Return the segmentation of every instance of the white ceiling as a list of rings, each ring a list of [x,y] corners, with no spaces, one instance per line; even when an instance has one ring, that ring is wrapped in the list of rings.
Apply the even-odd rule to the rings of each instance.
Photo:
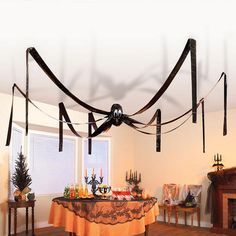
[[[120,103],[123,107],[125,113],[130,114],[145,105],[156,93],[176,63],[189,37],[196,39],[197,43],[198,87],[198,99],[205,95],[214,85],[223,70],[227,73],[229,90],[228,103],[230,108],[236,108],[236,98],[234,94],[236,87],[236,16],[233,1],[208,1],[204,0],[194,1],[93,1],[17,1],[0,1],[0,92],[11,93],[11,87],[15,82],[25,91],[25,52],[28,47],[35,47],[39,53],[58,78],[75,94],[82,100],[98,108],[109,110],[113,103]],[[155,106],[154,109],[161,108],[164,117],[175,117],[191,107],[190,58],[188,57],[181,70],[167,92]],[[33,60],[30,60],[30,98],[54,105],[63,100],[69,108],[82,110],[59,91],[39,68]],[[221,83],[206,100],[206,111],[222,110],[223,106],[223,83]],[[148,119],[152,114],[151,110],[143,115]]]

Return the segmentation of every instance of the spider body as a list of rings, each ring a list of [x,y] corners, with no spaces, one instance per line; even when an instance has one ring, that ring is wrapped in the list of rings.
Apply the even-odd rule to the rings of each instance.
[[[123,110],[121,105],[119,104],[113,104],[111,108],[110,116],[111,118],[111,123],[116,126],[120,126],[122,124],[123,120]]]

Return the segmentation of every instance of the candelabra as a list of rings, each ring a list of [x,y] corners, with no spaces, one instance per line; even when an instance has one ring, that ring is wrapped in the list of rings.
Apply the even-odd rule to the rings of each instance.
[[[138,176],[137,171],[134,171],[134,174],[130,169],[130,174],[128,178],[128,171],[126,171],[126,182],[127,182],[131,185],[133,185],[132,191],[136,192],[137,193],[142,193],[142,191],[139,186],[139,184],[141,181],[141,173],[139,173],[139,179]]]
[[[96,178],[96,174],[92,174],[91,179],[90,181],[88,176],[83,177],[85,178],[85,183],[91,185],[91,190],[94,196],[98,196],[96,194],[96,192],[98,189],[97,185],[102,184],[103,180],[103,176],[101,176],[99,177],[100,181],[99,182]]]
[[[221,163],[220,163],[222,160],[222,155],[219,155],[217,152],[217,155],[214,155],[214,162],[215,162],[212,166],[212,167],[216,167],[217,171],[221,170],[222,168],[223,170],[224,165]]]

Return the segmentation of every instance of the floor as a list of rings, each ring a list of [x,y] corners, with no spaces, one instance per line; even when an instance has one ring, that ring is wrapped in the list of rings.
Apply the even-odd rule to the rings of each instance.
[[[225,235],[223,234],[219,234],[211,233],[209,229],[207,228],[202,228],[186,226],[181,225],[167,224],[161,222],[157,222],[149,226],[149,236],[221,236]],[[36,236],[69,236],[69,233],[64,233],[63,229],[50,227],[49,228],[37,229],[35,233],[36,233]],[[26,235],[22,233],[17,235],[21,236]],[[144,234],[139,234],[141,235],[136,235],[139,236],[144,236]]]

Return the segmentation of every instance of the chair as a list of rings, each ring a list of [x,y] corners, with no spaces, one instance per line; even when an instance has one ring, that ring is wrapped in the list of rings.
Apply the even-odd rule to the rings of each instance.
[[[169,184],[164,184],[163,187],[162,202],[159,206],[160,211],[162,208],[163,212],[164,222],[166,222],[166,214],[167,212],[168,219],[168,223],[170,223],[170,220],[172,212],[173,212],[176,214],[176,211],[177,201],[179,197],[179,185],[173,183]],[[176,221],[178,218],[179,217],[175,216]]]
[[[187,215],[190,214],[191,216],[191,226],[193,226],[193,217],[194,213],[197,213],[197,219],[199,228],[200,226],[200,209],[201,197],[202,185],[185,185],[183,189],[183,195],[184,199],[185,199],[190,196],[194,199],[193,200],[194,206],[193,206],[186,204],[186,200],[184,203],[185,204],[179,204],[176,208],[176,218],[177,216],[176,222],[178,222],[178,216],[179,212],[183,212],[184,214],[185,225],[187,225]]]

